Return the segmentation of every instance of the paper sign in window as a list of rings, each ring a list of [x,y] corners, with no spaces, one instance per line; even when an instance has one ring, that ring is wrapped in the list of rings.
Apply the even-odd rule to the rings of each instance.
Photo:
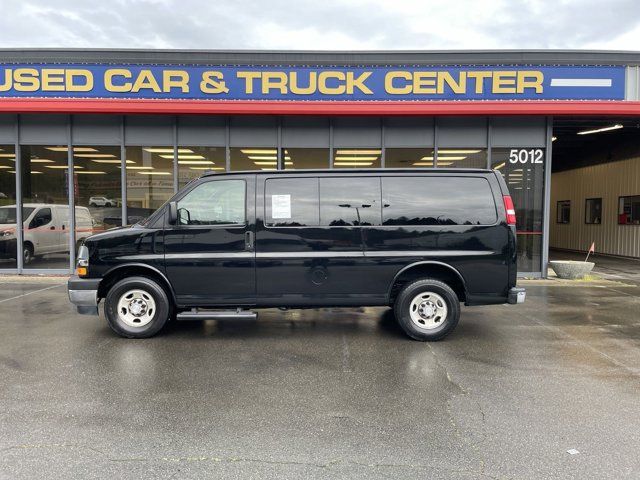
[[[272,195],[272,210],[271,215],[273,219],[291,219],[291,195]]]

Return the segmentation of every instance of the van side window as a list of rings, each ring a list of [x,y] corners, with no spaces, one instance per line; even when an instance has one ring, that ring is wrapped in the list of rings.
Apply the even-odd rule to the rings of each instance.
[[[214,180],[201,184],[196,187],[177,203],[179,225],[211,225],[234,224],[245,224],[245,180]]]
[[[50,208],[41,208],[36,214],[30,223],[29,228],[37,228],[49,224],[52,220],[52,213]]]
[[[320,179],[320,224],[329,226],[381,225],[381,206],[380,179],[376,177],[325,177]]]
[[[274,178],[266,180],[265,193],[265,224],[272,226],[312,226],[319,225],[319,195],[317,178]]]
[[[491,188],[486,179],[477,177],[435,177],[420,176],[416,177],[382,177],[383,225],[493,225],[497,219],[496,207]]]

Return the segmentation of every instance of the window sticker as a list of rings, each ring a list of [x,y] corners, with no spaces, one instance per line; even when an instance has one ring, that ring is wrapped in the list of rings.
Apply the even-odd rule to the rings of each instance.
[[[291,195],[287,194],[288,195],[272,195],[272,215],[271,215],[273,219],[291,219]]]

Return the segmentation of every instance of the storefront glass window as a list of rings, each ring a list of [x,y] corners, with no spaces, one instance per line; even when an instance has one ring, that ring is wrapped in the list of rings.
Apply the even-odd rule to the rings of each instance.
[[[381,168],[381,160],[382,150],[378,148],[352,148],[342,147],[334,150],[333,161],[334,168]]]
[[[22,145],[20,155],[22,174],[21,182],[23,199],[23,245],[22,252],[25,269],[69,269],[70,221],[68,199],[68,146],[44,146]],[[78,170],[84,168],[79,165]]]
[[[438,153],[437,166],[444,168],[476,168],[487,169],[487,149],[483,148],[438,148]]]
[[[225,172],[226,158],[225,147],[190,147],[180,146],[178,149],[178,186],[181,188],[192,180],[199,177],[206,171]]]
[[[434,149],[424,148],[387,148],[385,151],[385,168],[428,168],[434,166]]]
[[[283,167],[285,170],[294,169],[325,169],[329,168],[329,148],[287,148],[282,150]]]
[[[126,224],[135,223],[147,217],[171,197],[174,193],[173,182],[173,165],[174,149],[170,147],[138,147],[126,146],[126,159],[127,219]]]
[[[515,206],[517,222],[516,226],[518,249],[518,272],[541,272],[542,250],[543,216],[545,153],[544,149],[536,148],[492,149],[492,169],[500,172],[505,179]]]
[[[16,207],[15,183],[16,179],[15,174],[15,150],[13,145],[0,145],[0,269],[8,269],[17,267],[17,252]]]
[[[277,170],[277,149],[273,147],[241,147],[230,149],[230,171]]]
[[[73,148],[74,162],[74,190],[76,210],[75,223],[75,241],[77,246],[85,238],[93,233],[105,230],[122,224],[121,203],[121,150],[119,146],[77,146]]]

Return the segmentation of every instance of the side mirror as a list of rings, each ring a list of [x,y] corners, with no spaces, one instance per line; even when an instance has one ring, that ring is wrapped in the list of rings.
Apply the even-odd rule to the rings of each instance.
[[[174,225],[177,223],[178,217],[177,204],[175,201],[171,201],[168,205],[168,222],[170,225]]]

